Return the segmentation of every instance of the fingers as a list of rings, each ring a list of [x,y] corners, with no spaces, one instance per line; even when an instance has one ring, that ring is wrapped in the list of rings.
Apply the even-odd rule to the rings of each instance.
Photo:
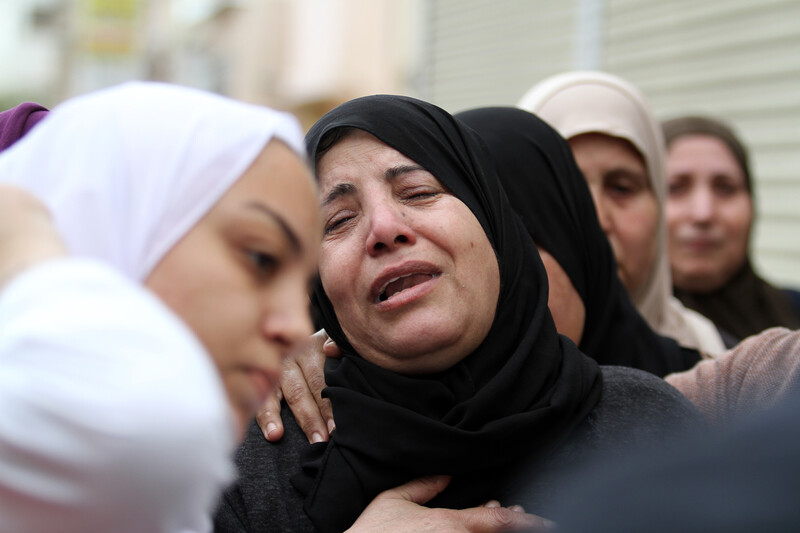
[[[316,403],[319,413],[326,428],[328,434],[335,429],[331,404],[330,400],[322,397],[322,390],[326,387],[324,372],[325,356],[319,348],[319,341],[328,338],[323,329],[312,336],[312,341],[304,354],[295,358],[297,365],[299,366],[310,393]],[[325,434],[323,438],[327,439],[329,435]]]
[[[335,358],[339,358],[342,354],[341,350],[337,344],[331,339],[326,336],[326,339],[323,344],[322,349],[323,352],[326,357]],[[324,330],[320,330],[320,331],[324,333]]]
[[[486,533],[520,531],[542,533],[555,531],[555,526],[553,522],[538,516],[526,513],[518,505],[510,508],[482,506],[476,508],[454,511],[457,515],[457,521],[468,531],[472,533]]]
[[[279,441],[283,436],[284,430],[280,414],[280,390],[274,389],[256,416],[257,422],[266,440],[273,442]]]
[[[318,337],[300,352],[294,354],[284,362],[281,375],[281,389],[284,397],[295,419],[311,443],[321,442],[329,438],[328,426],[321,412],[321,408],[307,382],[305,373],[301,367],[299,360],[310,357],[323,362],[325,358],[321,356],[321,341]],[[314,384],[320,391],[324,384],[323,374],[320,370],[319,377],[314,379],[322,380],[322,386],[318,381]],[[308,362],[302,363],[308,366],[314,363]],[[330,416],[330,405],[326,408]],[[320,369],[324,363],[319,362]]]

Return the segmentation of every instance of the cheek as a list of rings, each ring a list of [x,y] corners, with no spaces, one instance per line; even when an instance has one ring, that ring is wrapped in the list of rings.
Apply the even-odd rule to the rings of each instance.
[[[227,359],[232,359],[250,344],[257,342],[260,337],[260,327],[261,307],[259,303],[259,294],[255,288],[248,290],[227,286],[216,289],[207,286],[208,291],[204,297],[194,300],[191,315],[202,340],[219,366],[223,367]]]
[[[722,212],[722,224],[725,228],[728,260],[738,265],[746,258],[747,254],[753,216],[752,203],[748,200],[729,203]]]
[[[658,209],[655,199],[652,195],[646,195],[618,210],[619,223],[616,227],[616,235],[611,238],[612,242],[616,241],[615,252],[622,268],[626,271],[629,278],[628,283],[636,287],[646,279],[653,265],[656,253],[656,245],[658,225]]]
[[[617,209],[617,218],[620,222],[617,233],[628,249],[653,248],[657,234],[658,220],[658,208],[655,198],[648,194],[637,198],[628,204]]]
[[[677,227],[689,218],[684,215],[687,211],[687,201],[682,199],[667,199],[665,206],[665,217],[668,229],[671,229]]]
[[[354,294],[353,285],[358,277],[353,250],[347,247],[345,243],[337,242],[323,244],[319,262],[319,274],[324,289],[333,306],[339,311],[341,304]]]
[[[745,238],[749,235],[753,219],[753,207],[750,199],[741,199],[743,200],[727,203],[724,207],[724,217],[733,236],[737,238]]]

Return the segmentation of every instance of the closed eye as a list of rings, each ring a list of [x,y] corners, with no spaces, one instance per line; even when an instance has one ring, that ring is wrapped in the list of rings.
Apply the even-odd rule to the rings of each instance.
[[[335,230],[340,228],[347,222],[353,219],[355,215],[345,215],[343,216],[336,217],[327,223],[324,229],[324,234],[327,235]]]
[[[419,192],[421,193],[416,193],[411,195],[406,198],[408,199],[419,199],[430,198],[435,196],[439,193],[433,192]]]

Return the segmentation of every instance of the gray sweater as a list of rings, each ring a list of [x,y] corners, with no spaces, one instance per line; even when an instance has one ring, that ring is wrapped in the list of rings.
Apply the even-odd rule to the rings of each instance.
[[[516,474],[509,477],[508,491],[497,498],[505,505],[521,503],[527,511],[547,516],[548,510],[565,496],[560,491],[561,481],[598,458],[624,454],[636,449],[663,441],[702,423],[702,417],[695,407],[675,389],[660,379],[648,373],[623,367],[603,367],[603,388],[601,398],[586,420],[552,456],[515,467]],[[240,478],[222,497],[215,519],[216,533],[267,532],[314,532],[314,528],[303,510],[303,496],[290,484],[290,477],[300,471],[300,452],[308,446],[308,441],[285,406],[282,413],[285,430],[284,438],[277,444],[268,443],[255,423],[250,428],[247,437],[235,456]]]

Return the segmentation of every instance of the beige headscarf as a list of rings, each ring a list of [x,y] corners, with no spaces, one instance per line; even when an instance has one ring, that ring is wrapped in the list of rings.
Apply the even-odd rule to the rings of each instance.
[[[674,338],[682,345],[700,350],[709,355],[716,355],[725,350],[719,334],[711,322],[701,315],[686,308],[673,297],[666,239],[666,225],[663,212],[666,196],[665,145],[660,127],[643,96],[634,86],[619,78],[602,72],[576,71],[553,76],[532,87],[518,103],[518,107],[534,113],[549,123],[566,139],[585,133],[600,133],[626,140],[636,147],[645,161],[651,185],[659,206],[659,219],[656,240],[656,255],[653,268],[642,287],[630,296],[639,311],[654,330],[663,335]]]

